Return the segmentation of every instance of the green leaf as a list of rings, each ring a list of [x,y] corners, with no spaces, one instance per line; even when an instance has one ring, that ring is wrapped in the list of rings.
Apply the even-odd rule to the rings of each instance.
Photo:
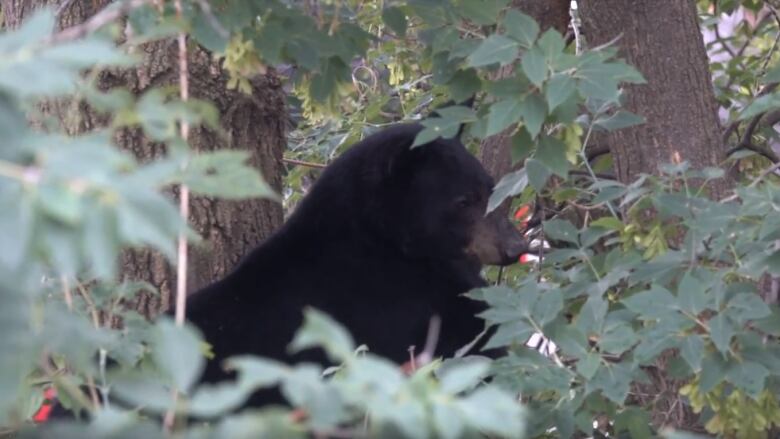
[[[769,84],[773,83],[780,82],[780,63],[776,63],[775,65],[768,69],[764,76],[760,79],[762,84]]]
[[[29,18],[25,20],[17,30],[11,32],[5,31],[0,37],[0,52],[8,52],[17,50],[24,46],[28,46],[50,36],[55,29],[56,21],[54,8],[48,7],[42,7],[33,10]]]
[[[645,118],[625,110],[620,110],[610,115],[600,115],[593,123],[594,125],[611,132],[621,129],[645,123]]]
[[[549,168],[539,161],[534,159],[528,159],[525,164],[525,168],[527,172],[529,182],[536,191],[538,193],[543,190],[552,173],[550,172]]]
[[[725,379],[726,372],[730,366],[719,353],[713,351],[706,354],[702,361],[700,380],[699,386],[701,393],[707,393],[711,391],[720,383]]]
[[[605,318],[608,311],[608,302],[599,295],[591,295],[586,301],[576,318],[575,325],[583,334],[590,335],[594,334],[597,335],[601,334],[603,328],[605,323]]]
[[[780,107],[780,93],[773,93],[768,95],[760,96],[751,103],[741,112],[737,118],[737,121],[742,121],[775,109]]]
[[[629,407],[624,410],[615,417],[614,425],[616,432],[628,432],[631,439],[649,439],[655,437],[651,428],[651,422],[649,414],[643,409],[635,407]]]
[[[531,309],[531,316],[538,326],[542,327],[556,318],[563,308],[563,298],[560,290],[556,290],[558,289],[540,293],[537,300],[533,305]]]
[[[674,304],[677,302],[677,298],[664,288],[658,285],[652,285],[649,290],[639,292],[626,298],[621,301],[628,309],[637,314],[644,319],[656,319],[663,318],[673,311]]]
[[[478,25],[483,26],[495,24],[501,9],[506,6],[507,0],[460,0],[456,2],[458,13],[464,18]]]
[[[425,127],[416,136],[414,141],[411,147],[413,148],[430,143],[439,138],[454,138],[458,133],[463,123],[462,118],[442,117],[429,117],[420,123]]]
[[[490,349],[509,346],[515,343],[524,343],[535,331],[534,327],[523,321],[515,321],[499,325],[496,331],[486,343],[483,349]]]
[[[628,393],[631,382],[631,370],[630,366],[620,363],[612,363],[608,366],[600,368],[592,379],[586,383],[586,389],[600,390],[605,397],[617,404],[622,405]]]
[[[771,311],[768,305],[760,298],[758,294],[752,293],[740,293],[733,297],[728,303],[724,312],[737,323],[741,325],[753,320],[758,320],[771,315]]]
[[[606,216],[591,222],[591,226],[593,226],[616,231],[623,230],[624,225],[618,218],[611,216]]]
[[[53,46],[42,53],[42,58],[53,61],[59,64],[77,69],[82,68],[90,67],[96,64],[108,66],[129,66],[133,64],[133,59],[117,49],[116,45],[107,40],[102,40],[93,38],[83,40],[70,42]]]
[[[689,272],[686,272],[682,279],[678,288],[677,306],[683,311],[687,312],[690,315],[697,316],[706,308],[709,301],[705,291],[705,286]]]
[[[405,37],[407,28],[407,20],[405,14],[401,8],[391,6],[384,9],[382,14],[382,18],[385,24],[389,26],[398,37],[403,38]]]
[[[512,163],[514,165],[528,158],[533,151],[535,144],[527,130],[523,128],[521,128],[516,131],[511,140],[511,149],[510,151]]]
[[[516,97],[510,97],[491,104],[487,119],[487,126],[486,135],[489,136],[496,134],[502,131],[506,128],[517,122],[521,119],[523,112],[522,106],[524,101]]]
[[[576,364],[577,372],[585,378],[585,380],[591,380],[598,370],[601,364],[601,357],[596,353],[588,353],[585,357],[581,358]]]
[[[221,383],[214,385],[206,384],[199,387],[197,389],[189,400],[187,408],[193,416],[213,418],[241,407],[250,394],[248,390],[232,383]]]
[[[39,187],[38,196],[42,209],[56,219],[65,223],[73,225],[80,221],[82,213],[81,199],[77,194],[62,183],[53,183],[51,184],[45,184]]]
[[[569,75],[562,73],[557,73],[551,77],[549,81],[545,85],[545,95],[549,112],[553,111],[560,105],[568,100],[576,91],[576,83]]]
[[[550,171],[563,178],[567,178],[569,170],[571,166],[568,160],[566,150],[566,145],[560,140],[554,137],[543,135],[540,138],[536,153],[534,157],[546,166]]]
[[[486,386],[480,388],[459,402],[457,406],[467,421],[479,430],[486,433],[508,438],[522,438],[525,428],[524,411],[512,396],[499,390],[493,386]]]
[[[282,363],[275,360],[261,358],[250,356],[238,356],[229,358],[226,362],[226,369],[237,371],[239,375],[238,381],[238,385],[247,391],[274,386],[289,375],[290,371],[289,367]]]
[[[523,56],[521,62],[521,67],[526,76],[536,87],[541,88],[546,78],[548,70],[544,55],[537,46],[526,52]]]
[[[178,235],[186,229],[186,224],[181,218],[177,209],[162,195],[148,188],[132,187],[132,180],[119,183],[115,188],[122,191],[119,195],[120,201],[117,207],[117,216],[120,234],[126,242],[133,244],[145,244],[153,246],[163,252],[169,259],[174,260],[176,256],[174,241]]]
[[[532,138],[536,138],[540,132],[545,119],[547,115],[547,108],[544,100],[538,95],[534,93],[527,96],[523,100],[518,110],[523,119],[524,124],[526,129]]]
[[[475,387],[486,377],[490,369],[491,362],[488,358],[473,357],[468,361],[464,361],[446,368],[439,376],[442,391],[452,394],[457,394]]]
[[[540,30],[539,26],[533,18],[515,9],[510,9],[504,17],[503,26],[507,35],[515,39],[525,48],[530,48],[536,40]]]
[[[763,366],[757,363],[748,361],[734,363],[727,372],[726,379],[737,387],[744,391],[753,398],[757,399],[764,390],[766,378],[769,376],[769,371]]]
[[[2,353],[0,357],[0,423],[7,425],[11,422],[15,422],[11,417],[19,398],[22,394],[25,377],[32,369],[40,348],[34,341],[35,337],[30,321],[33,309],[29,293],[18,285],[8,285],[12,274],[7,272],[0,265],[0,273],[3,278],[0,282],[0,335],[0,349]]]
[[[752,324],[755,328],[761,331],[776,337],[780,337],[780,312],[777,311],[777,309],[771,309],[772,314],[764,318],[753,321]]]
[[[621,355],[626,351],[635,345],[638,341],[638,337],[632,328],[627,324],[619,324],[608,328],[599,339],[598,343],[603,352],[607,352],[616,355]]]
[[[555,219],[543,222],[544,233],[547,237],[551,239],[565,241],[574,244],[575,246],[579,246],[578,233],[577,229],[567,220]]]
[[[440,437],[446,439],[456,439],[461,438],[465,429],[464,421],[461,417],[459,412],[455,408],[448,405],[440,404],[433,405],[433,411],[432,415],[434,427],[438,433],[436,437]]]
[[[116,216],[114,210],[100,204],[87,211],[84,226],[83,244],[94,273],[97,277],[108,280],[113,279],[117,269],[117,258],[119,254],[121,241],[118,234]]]
[[[345,329],[326,314],[308,307],[304,311],[304,324],[297,332],[289,347],[290,351],[295,352],[310,348],[317,347],[323,348],[331,360],[336,361],[343,361],[350,357],[355,349],[354,341],[349,333]]]
[[[682,338],[680,345],[680,351],[681,355],[695,373],[701,370],[701,365],[705,350],[705,343],[701,336],[696,334],[691,334]]]
[[[524,168],[519,170],[512,172],[503,176],[499,182],[495,187],[488,201],[487,212],[491,212],[497,208],[504,200],[520,193],[525,189],[528,184],[528,177]]]
[[[517,58],[519,51],[519,46],[517,42],[501,35],[495,34],[484,40],[476,50],[468,57],[467,62],[470,67],[479,67],[494,64],[506,65],[512,62]]]
[[[732,338],[736,332],[733,325],[726,317],[723,313],[721,313],[709,320],[710,334],[712,341],[716,347],[721,353],[726,354],[730,351],[730,343]]]
[[[547,65],[556,65],[556,63],[561,56],[565,48],[565,42],[561,34],[553,28],[550,28],[542,34],[537,43],[537,46],[544,55]]]
[[[189,326],[180,327],[176,325],[169,319],[160,319],[155,323],[153,336],[152,351],[156,364],[174,381],[177,389],[186,394],[199,377],[205,365],[204,358],[201,353],[199,337],[193,328]]]
[[[467,100],[481,90],[482,85],[481,80],[474,69],[467,69],[465,70],[458,70],[447,84],[450,96],[455,102],[461,102]]]
[[[317,431],[346,421],[346,414],[341,395],[332,382],[323,381],[321,368],[317,365],[305,363],[294,368],[283,381],[281,390],[286,399],[295,407],[303,408],[308,416],[307,422]]]
[[[280,201],[279,197],[267,182],[263,179],[258,170],[248,165],[249,153],[245,151],[235,150],[220,150],[212,152],[200,153],[192,158],[187,164],[180,181],[188,186],[192,192],[204,195],[230,199],[239,199],[259,197]]]

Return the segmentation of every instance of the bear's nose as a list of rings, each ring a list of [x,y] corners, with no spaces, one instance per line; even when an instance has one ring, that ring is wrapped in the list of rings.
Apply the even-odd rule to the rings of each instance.
[[[528,245],[525,239],[520,232],[513,227],[513,232],[505,237],[503,255],[505,260],[504,263],[509,264],[517,262],[521,255],[528,252]]]
[[[500,254],[502,259],[501,265],[507,265],[517,262],[520,256],[528,251],[528,245],[526,240],[520,231],[505,217],[501,217],[498,221],[498,232]]]

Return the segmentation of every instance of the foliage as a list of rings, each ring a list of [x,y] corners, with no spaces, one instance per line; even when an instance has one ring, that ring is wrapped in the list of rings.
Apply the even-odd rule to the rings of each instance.
[[[615,182],[600,188],[597,181],[582,190],[576,202],[589,206],[613,202],[625,216],[623,222],[607,216],[578,227],[566,220],[554,219],[543,223],[544,235],[563,244],[546,254],[538,277],[526,277],[514,289],[501,286],[472,292],[470,297],[487,302],[491,308],[481,316],[498,329],[487,344],[493,347],[507,346],[511,354],[495,362],[496,380],[524,395],[536,421],[530,435],[539,434],[554,426],[560,431],[592,431],[591,420],[605,412],[614,420],[614,433],[630,432],[630,437],[651,437],[647,415],[636,407],[643,402],[631,389],[649,380],[647,372],[665,352],[674,349],[680,354],[668,367],[677,379],[696,379],[684,390],[697,412],[708,406],[717,412],[704,421],[712,432],[744,434],[766,432],[777,419],[777,386],[780,345],[776,342],[778,310],[768,307],[757,293],[755,282],[765,273],[776,273],[778,252],[773,241],[780,231],[776,208],[780,187],[774,184],[739,188],[739,200],[716,202],[701,194],[706,181],[720,174],[711,170],[691,171],[684,165],[666,168],[662,177],[643,176],[638,183],[626,186]],[[557,364],[523,346],[533,332],[541,332],[558,344]],[[729,422],[753,404],[761,409],[752,412],[757,422]],[[666,248],[659,250],[646,233],[660,233]],[[657,212],[653,222],[643,220],[649,210]],[[682,237],[679,247],[672,247],[676,237]]]
[[[641,84],[642,76],[617,58],[615,46],[577,52],[555,31],[542,32],[531,18],[507,7],[508,0],[372,2],[340,0],[301,3],[284,0],[214,0],[206,10],[200,1],[184,2],[184,19],[177,20],[171,4],[141,6],[128,12],[134,36],[116,47],[107,28],[75,41],[52,40],[53,12],[44,9],[19,28],[0,35],[0,130],[4,137],[0,165],[0,424],[24,437],[163,437],[159,417],[174,409],[185,437],[303,437],[310,434],[350,436],[467,437],[483,434],[505,437],[565,437],[608,433],[613,437],[651,438],[657,409],[640,391],[658,369],[686,383],[680,391],[709,431],[728,437],[761,437],[778,424],[779,310],[762,302],[756,284],[764,275],[780,276],[779,187],[768,171],[738,187],[728,200],[710,200],[706,183],[723,176],[719,169],[692,170],[680,163],[626,185],[601,176],[610,160],[591,160],[585,153],[594,132],[642,124],[642,117],[620,109],[623,84]],[[180,121],[217,128],[217,111],[207,102],[182,101],[161,88],[137,97],[122,89],[98,90],[91,81],[100,69],[134,66],[133,47],[144,42],[183,32],[222,58],[232,87],[251,92],[252,76],[274,66],[287,67],[299,125],[291,137],[290,158],[325,163],[367,133],[399,120],[418,119],[437,106],[417,141],[454,136],[463,123],[470,143],[506,130],[512,135],[512,160],[525,166],[500,180],[490,201],[490,210],[512,197],[514,206],[531,204],[544,221],[529,234],[552,245],[538,266],[511,267],[502,284],[468,294],[489,306],[481,316],[494,330],[487,345],[507,350],[497,361],[477,356],[436,361],[406,377],[399,368],[355,345],[346,329],[312,309],[290,348],[323,348],[336,366],[284,365],[268,359],[241,357],[230,361],[238,380],[214,386],[198,384],[205,349],[196,331],[161,318],[153,324],[122,304],[150,286],[117,282],[117,252],[128,246],[151,246],[174,260],[174,241],[181,232],[196,240],[166,195],[174,185],[187,184],[195,193],[223,197],[277,197],[238,152],[198,153],[177,134]],[[712,65],[720,101],[734,122],[750,120],[780,108],[776,94],[758,91],[780,80],[768,24],[730,35],[732,45],[756,40],[757,49]],[[41,112],[40,101],[57,99],[83,103],[112,117],[109,129],[73,137]],[[113,133],[125,127],[139,127],[151,139],[167,145],[167,155],[147,164],[112,146]],[[90,415],[89,420],[30,425],[44,388],[54,385],[64,407]],[[277,385],[292,405],[306,409],[304,419],[288,408],[235,411],[253,390]],[[524,346],[534,332],[553,340],[559,349],[548,357]],[[295,202],[309,173],[295,167],[286,201]],[[743,170],[759,170],[764,161],[741,150],[732,155]],[[767,126],[745,134],[749,143],[766,144],[777,135]],[[758,10],[761,2],[719,2],[723,11],[745,6]],[[500,66],[515,66],[511,76],[494,79]],[[456,104],[476,95],[474,108]],[[705,27],[717,24],[718,16],[705,17]],[[685,433],[662,432],[670,438],[690,437]]]

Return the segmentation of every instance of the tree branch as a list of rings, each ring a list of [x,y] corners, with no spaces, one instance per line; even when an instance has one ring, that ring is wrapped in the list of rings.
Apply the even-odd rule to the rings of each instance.
[[[67,28],[53,35],[45,41],[45,44],[56,44],[74,40],[80,38],[97,30],[109,23],[114,21],[132,10],[143,6],[149,2],[149,0],[127,0],[123,2],[113,4],[105,8],[81,24]],[[67,2],[63,5],[67,6]]]
[[[591,161],[600,156],[608,154],[611,152],[608,145],[592,145],[587,148],[585,152],[588,161]]]
[[[729,156],[735,152],[740,150],[745,149],[755,152],[771,161],[772,163],[776,163],[780,162],[780,158],[770,149],[761,147],[750,142],[741,143],[727,151],[727,156]]]
[[[285,163],[302,166],[314,168],[325,168],[328,166],[325,164],[323,164],[298,160],[292,159],[284,158],[281,160]]]

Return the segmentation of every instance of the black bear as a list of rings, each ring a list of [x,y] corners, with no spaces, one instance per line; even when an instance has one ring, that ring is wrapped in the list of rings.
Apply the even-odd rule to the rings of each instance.
[[[348,328],[358,344],[366,344],[370,351],[402,364],[409,359],[409,346],[423,348],[432,316],[439,316],[441,324],[435,355],[450,356],[474,339],[484,328],[484,322],[475,316],[482,309],[480,304],[460,295],[485,283],[479,274],[483,264],[512,264],[527,248],[522,236],[506,217],[484,214],[494,181],[458,139],[442,139],[411,149],[416,134],[423,128],[416,123],[389,127],[362,140],[327,167],[311,190],[284,225],[244,259],[230,275],[192,295],[187,315],[213,347],[215,357],[208,363],[203,380],[216,381],[227,376],[219,364],[227,357],[242,354],[253,354],[293,362],[308,357],[288,355],[287,346],[302,321],[302,309],[308,305],[328,313]]]

